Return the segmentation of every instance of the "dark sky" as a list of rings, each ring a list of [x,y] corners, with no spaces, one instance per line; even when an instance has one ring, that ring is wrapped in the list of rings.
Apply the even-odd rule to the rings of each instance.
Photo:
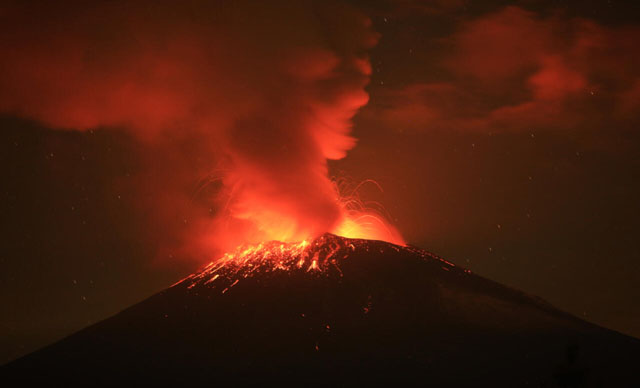
[[[542,297],[559,308],[602,325],[640,338],[640,252],[636,241],[640,231],[640,134],[640,56],[635,48],[640,36],[640,9],[631,2],[607,1],[405,1],[357,1],[356,5],[373,20],[373,29],[381,34],[377,45],[369,50],[372,67],[369,102],[354,118],[353,134],[359,141],[344,159],[329,162],[330,175],[357,181],[375,179],[384,191],[364,184],[361,196],[381,202],[408,243],[425,248],[486,277]],[[125,127],[61,132],[33,113],[0,115],[0,153],[3,183],[0,195],[0,233],[3,237],[3,252],[0,256],[0,362],[15,358],[106,317],[166,287],[213,258],[179,248],[182,234],[194,232],[193,214],[203,210],[216,215],[219,204],[197,189],[212,160],[198,136],[149,143]],[[288,90],[259,65],[246,82],[257,82],[255,89]],[[328,23],[330,39],[349,41],[350,29]],[[175,205],[162,198],[186,194],[192,199]],[[286,18],[291,12],[276,10],[264,17]],[[60,22],[72,8],[55,10]],[[0,94],[0,105],[12,100],[7,92]],[[247,32],[247,41],[262,40],[251,30]],[[109,94],[110,82],[103,82],[98,89]],[[1,78],[0,87],[16,86]],[[246,57],[233,54],[242,67]],[[173,31],[162,24],[155,32]],[[247,87],[235,83],[225,89]],[[290,46],[276,45],[283,53]]]

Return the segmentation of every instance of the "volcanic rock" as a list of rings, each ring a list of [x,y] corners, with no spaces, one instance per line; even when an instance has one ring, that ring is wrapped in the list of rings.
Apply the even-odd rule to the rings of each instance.
[[[0,371],[3,381],[61,383],[90,386],[99,385],[161,384],[198,385],[278,383],[292,385],[414,384],[436,386],[640,386],[635,368],[640,364],[640,341],[586,322],[557,309],[542,300],[480,277],[424,250],[377,241],[342,238],[328,234],[309,242],[289,244],[275,242],[243,247],[150,298],[62,340],[4,366]]]

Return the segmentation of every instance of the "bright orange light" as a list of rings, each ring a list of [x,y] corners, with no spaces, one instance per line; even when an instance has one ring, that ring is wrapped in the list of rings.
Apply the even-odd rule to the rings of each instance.
[[[348,238],[355,238],[386,241],[399,245],[405,245],[405,241],[395,227],[389,223],[384,215],[384,209],[382,205],[376,202],[366,202],[361,199],[359,191],[363,185],[368,184],[374,185],[382,193],[382,189],[378,183],[372,180],[366,180],[352,187],[347,179],[341,179],[334,183],[335,191],[341,194],[339,200],[343,218],[335,228],[330,231],[331,233]]]
[[[333,267],[341,274],[336,257],[347,257],[349,253],[355,250],[358,245],[366,244],[365,240],[349,240],[340,238],[330,234],[325,234],[312,240],[305,240],[298,242],[283,242],[277,241],[263,242],[256,244],[244,244],[225,254],[219,259],[208,264],[204,269],[185,278],[173,285],[185,283],[188,289],[201,285],[209,287],[219,287],[221,293],[225,293],[242,279],[245,279],[254,274],[263,272],[284,271],[303,271],[320,275],[327,274],[329,267]]]
[[[404,245],[405,243],[398,231],[391,225],[386,222],[381,216],[371,213],[364,212],[360,214],[350,214],[330,233],[349,238],[354,238],[374,240],[380,240],[390,242],[399,245]]]
[[[376,182],[368,180],[356,185],[351,184],[345,179],[332,182],[327,178],[323,178],[322,183],[318,188],[324,190],[312,201],[288,197],[282,198],[261,193],[251,196],[247,195],[248,190],[236,190],[244,195],[235,198],[233,189],[227,195],[226,216],[217,218],[212,228],[208,229],[204,239],[209,239],[218,252],[227,252],[245,244],[258,244],[271,241],[296,244],[311,241],[325,233],[351,238],[385,241],[404,246],[405,242],[398,230],[388,221],[389,217],[379,203],[370,201],[363,201],[359,192],[365,183],[380,188]],[[302,205],[311,204],[319,206],[310,209]],[[261,181],[262,187],[269,187],[268,183]],[[310,191],[305,189],[301,193]]]

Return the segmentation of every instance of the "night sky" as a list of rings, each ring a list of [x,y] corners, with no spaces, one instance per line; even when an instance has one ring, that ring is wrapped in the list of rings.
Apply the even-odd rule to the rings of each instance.
[[[371,61],[370,98],[353,119],[352,135],[359,140],[343,159],[329,161],[329,176],[350,182],[377,181],[360,187],[362,199],[380,202],[407,243],[429,250],[488,278],[541,297],[557,307],[589,321],[640,338],[640,250],[636,242],[640,231],[640,55],[636,47],[640,34],[640,5],[619,1],[352,1],[352,5],[373,21],[372,29],[381,35],[376,46],[367,49]],[[202,233],[202,213],[215,218],[221,207],[216,184],[202,185],[216,161],[216,153],[206,146],[206,132],[190,131],[188,136],[168,136],[151,142],[146,135],[155,129],[125,115],[125,121],[103,121],[74,130],[58,130],[75,126],[63,115],[51,116],[38,97],[52,90],[20,91],[34,85],[0,76],[0,154],[3,182],[0,192],[0,234],[4,245],[0,259],[0,363],[16,358],[107,317],[163,289],[215,258],[200,247],[191,250],[187,236]],[[269,90],[265,98],[276,98],[292,87],[277,84],[281,78],[269,74],[271,64],[291,47],[267,39],[249,28],[238,47],[256,49],[256,58],[233,53],[231,64],[254,69],[250,74],[233,75],[234,82],[221,86],[234,99],[245,102],[245,94],[234,89]],[[324,26],[334,49],[342,54],[356,42],[347,18]],[[118,56],[107,27],[100,44],[101,64]],[[53,11],[52,26],[76,16],[73,3]],[[0,43],[30,44],[9,27],[0,27]],[[271,18],[287,21],[295,14],[286,7],[247,18]],[[293,21],[272,39],[285,39],[304,23]],[[152,33],[172,35],[171,22],[155,24]],[[38,59],[34,69],[55,68],[64,62]],[[96,84],[97,91],[108,93],[119,77]],[[257,144],[271,141],[269,133],[249,133]],[[145,105],[134,105],[132,116],[145,120]],[[28,25],[35,37],[48,26]],[[36,1],[28,12],[47,14]],[[159,103],[163,109],[173,101],[168,98]],[[1,69],[13,71],[17,60]],[[216,103],[202,108],[216,113]],[[269,160],[269,146],[259,157]],[[126,78],[136,85],[136,74]],[[156,17],[169,19],[170,11]],[[125,109],[127,102],[110,109]],[[204,80],[211,86],[218,78]]]

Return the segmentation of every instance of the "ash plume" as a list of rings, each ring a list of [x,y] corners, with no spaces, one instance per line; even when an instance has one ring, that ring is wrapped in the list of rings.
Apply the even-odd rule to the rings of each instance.
[[[387,223],[363,227],[350,219],[328,175],[327,160],[343,158],[356,142],[350,134],[351,118],[369,99],[364,89],[371,73],[366,51],[378,41],[369,19],[346,5],[323,1],[217,2],[114,1],[98,3],[8,2],[0,13],[0,112],[37,120],[51,128],[69,130],[114,129],[134,135],[149,154],[166,154],[166,161],[148,168],[156,174],[139,187],[141,206],[153,207],[157,213],[186,210],[189,194],[169,186],[185,184],[212,173],[218,185],[212,196],[216,209],[213,218],[197,213],[177,244],[226,250],[242,242],[270,239],[297,240],[347,228],[354,237],[372,237],[399,242],[401,238]]]

